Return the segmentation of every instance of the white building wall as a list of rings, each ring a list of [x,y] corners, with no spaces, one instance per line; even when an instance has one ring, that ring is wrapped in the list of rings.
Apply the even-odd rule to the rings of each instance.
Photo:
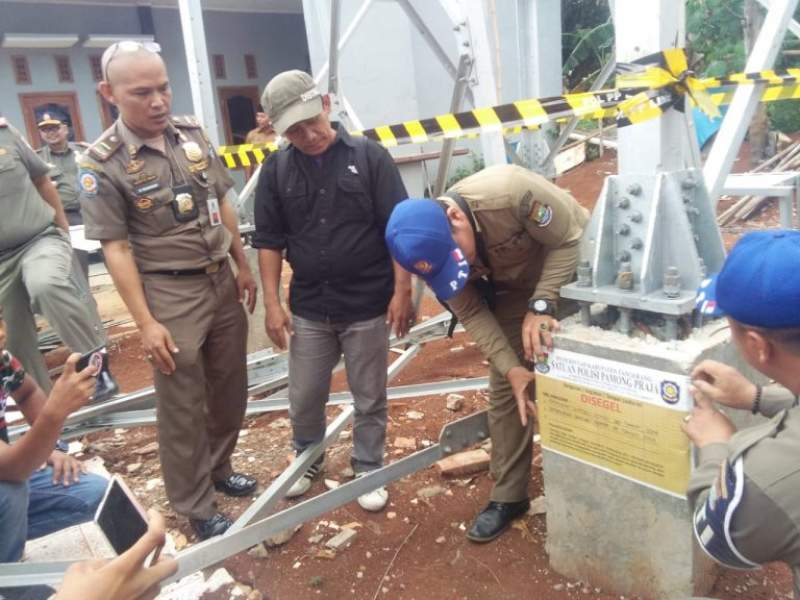
[[[204,16],[209,54],[224,54],[226,61],[226,79],[215,81],[215,87],[253,85],[261,90],[268,79],[279,72],[289,68],[309,69],[305,30],[302,14],[253,13],[205,11]],[[95,84],[91,75],[89,55],[102,53],[102,49],[86,49],[79,44],[69,49],[0,49],[0,113],[24,132],[24,126],[19,93],[71,91],[77,94],[86,140],[93,140],[103,132]],[[15,2],[0,0],[0,35],[7,33],[55,33],[85,35],[141,35],[139,18],[135,6],[96,6],[64,3],[44,4],[31,1]],[[152,8],[155,40],[162,46],[162,55],[167,65],[174,93],[173,110],[175,114],[192,113],[192,106],[178,10],[169,8]],[[33,81],[31,85],[18,85],[14,79],[10,56],[19,54],[27,56]],[[70,55],[74,83],[58,83],[54,58],[57,53]],[[246,79],[243,55],[247,53],[255,54],[259,79]],[[220,130],[220,139],[224,139],[224,133]]]

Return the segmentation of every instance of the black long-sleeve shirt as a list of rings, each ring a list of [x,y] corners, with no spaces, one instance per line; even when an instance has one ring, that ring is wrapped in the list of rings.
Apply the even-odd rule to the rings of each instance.
[[[394,205],[408,196],[391,155],[382,147],[369,139],[354,139],[341,127],[334,123],[337,134],[334,142],[321,158],[308,157],[292,146],[269,157],[260,175],[256,190],[255,211],[256,230],[253,240],[254,247],[287,251],[287,259],[294,271],[290,291],[290,307],[293,314],[315,321],[351,322],[373,318],[385,312],[393,292],[393,267],[384,239],[385,227]],[[285,160],[286,173],[278,177],[278,164]],[[357,158],[357,144],[366,144],[361,150],[362,161]]]

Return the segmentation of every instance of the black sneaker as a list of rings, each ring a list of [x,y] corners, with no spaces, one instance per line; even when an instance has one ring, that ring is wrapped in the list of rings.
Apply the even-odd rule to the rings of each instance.
[[[214,486],[217,491],[220,491],[229,496],[236,497],[246,496],[252,494],[255,490],[258,482],[255,478],[239,473],[232,473],[228,478],[222,481],[218,481],[214,482]]]
[[[224,534],[232,524],[231,520],[221,513],[218,512],[208,519],[190,519],[191,525],[201,541],[216,536]]]
[[[488,506],[478,515],[467,534],[467,538],[474,542],[483,543],[491,541],[498,537],[510,526],[513,521],[527,512],[530,504],[529,499],[518,502],[508,503],[490,501]]]

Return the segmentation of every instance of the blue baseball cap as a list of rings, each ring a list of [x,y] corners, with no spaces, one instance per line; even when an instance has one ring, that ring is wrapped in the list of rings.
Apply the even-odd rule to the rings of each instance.
[[[389,219],[385,233],[385,238],[390,254],[404,269],[422,278],[431,288],[439,299],[446,301],[461,291],[466,283],[469,275],[469,265],[462,252],[453,239],[448,219],[444,210],[437,202],[429,199],[406,199],[396,205]]]
[[[731,251],[718,274],[702,282],[698,292],[696,307],[704,314],[715,316],[728,316],[742,324],[767,329],[778,329],[800,327],[800,231],[782,230],[752,232],[742,237]]]

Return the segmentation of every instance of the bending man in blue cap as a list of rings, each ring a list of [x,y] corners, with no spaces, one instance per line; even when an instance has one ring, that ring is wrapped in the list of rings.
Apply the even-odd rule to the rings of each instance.
[[[536,413],[528,388],[535,376],[525,365],[544,358],[552,344],[551,332],[559,326],[556,319],[559,288],[572,280],[578,259],[578,244],[589,215],[568,193],[528,170],[512,165],[492,166],[458,182],[438,201],[409,199],[396,206],[386,228],[387,245],[394,259],[405,269],[423,278],[441,301],[446,302],[491,364],[489,424],[492,441],[491,471],[495,481],[489,504],[479,515],[466,536],[474,542],[488,542],[501,535],[514,519],[527,512],[532,450],[533,421],[527,417]]]
[[[734,344],[748,364],[785,387],[771,386],[763,388],[746,380],[737,370],[714,361],[703,361],[692,374],[696,408],[685,418],[684,431],[698,449],[698,464],[690,480],[688,498],[694,509],[694,530],[699,543],[712,558],[727,566],[740,569],[753,569],[764,563],[779,560],[791,565],[794,577],[794,598],[800,598],[800,460],[800,409],[796,398],[800,391],[800,269],[800,232],[779,231],[754,232],[743,237],[732,250],[719,274],[702,287],[697,300],[703,311],[727,315]],[[767,416],[770,420],[739,432],[726,415],[716,409],[713,402]]]

